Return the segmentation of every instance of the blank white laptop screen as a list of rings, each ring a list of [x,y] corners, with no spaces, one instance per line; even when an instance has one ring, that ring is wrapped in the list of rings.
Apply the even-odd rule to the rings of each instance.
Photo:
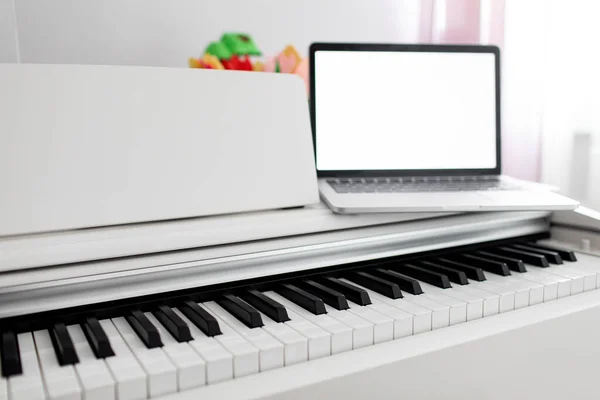
[[[417,170],[450,169],[496,169],[496,129],[495,56],[491,53],[340,51],[316,51],[315,56],[315,116],[317,169],[321,171],[350,170]]]

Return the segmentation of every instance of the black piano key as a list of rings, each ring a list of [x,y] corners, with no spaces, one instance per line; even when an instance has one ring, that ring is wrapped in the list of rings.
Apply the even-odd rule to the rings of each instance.
[[[97,359],[110,357],[115,355],[109,340],[98,320],[94,317],[90,317],[82,324],[82,328],[90,346]]]
[[[541,249],[519,244],[514,244],[509,247],[525,251],[542,255],[547,259],[549,263],[556,264],[563,264],[562,258],[558,252]]]
[[[482,257],[469,254],[466,254],[458,256],[456,259],[469,265],[475,266],[492,273],[503,276],[507,276],[511,275],[510,271],[506,263],[498,261],[487,259]]]
[[[450,280],[450,281],[461,285],[465,285],[469,284],[466,274],[462,271],[443,266],[434,262],[426,261],[421,262],[417,265],[428,270],[446,275]]]
[[[400,289],[414,295],[418,295],[424,293],[418,281],[414,279],[404,276],[394,271],[378,268],[369,271],[377,276],[395,283],[400,287]]]
[[[216,318],[195,302],[191,300],[187,300],[179,309],[190,321],[209,337],[216,336],[222,334],[220,327]]]
[[[176,314],[175,314],[171,308],[165,305],[160,305],[158,309],[153,311],[153,314],[157,319],[178,342],[187,342],[193,339],[191,335],[190,330],[186,323]]]
[[[371,300],[367,292],[363,289],[342,281],[336,278],[332,277],[326,277],[321,280],[322,284],[334,290],[336,290],[343,294],[348,299],[361,306],[365,306],[371,304]]]
[[[64,323],[56,323],[49,331],[54,349],[60,366],[77,364],[79,361],[74,345],[66,327]]]
[[[325,314],[327,313],[323,300],[316,296],[294,285],[288,284],[282,284],[275,287],[274,291],[285,298],[310,312],[316,315]]]
[[[240,299],[236,296],[230,294],[226,294],[217,299],[216,302],[240,321],[250,328],[256,328],[261,327],[264,325],[259,312],[254,308]]]
[[[394,268],[394,270],[400,273],[430,284],[444,289],[452,287],[449,278],[445,275],[441,273],[430,271],[424,268],[419,267],[413,264],[404,264]]]
[[[310,293],[320,298],[327,304],[339,310],[345,310],[349,308],[349,306],[346,297],[341,293],[336,290],[331,289],[312,280],[305,280],[300,283],[299,286]]]
[[[485,258],[486,258],[506,263],[510,270],[522,273],[527,272],[525,265],[522,260],[515,258],[501,255],[492,253],[488,251],[479,251],[475,253]]]
[[[468,278],[477,281],[485,281],[486,279],[485,275],[482,269],[456,261],[451,260],[444,258],[434,259],[435,263],[436,263],[446,267],[456,269],[461,271],[465,273]]]
[[[353,272],[343,277],[349,280],[382,295],[392,299],[402,298],[403,297],[399,286],[395,283],[391,282],[379,277],[363,272]]]
[[[526,263],[544,268],[549,267],[549,263],[545,256],[538,254],[521,250],[516,249],[507,247],[497,247],[499,248],[494,248],[494,252],[513,257],[520,259]]]
[[[238,294],[242,299],[270,318],[279,323],[289,321],[290,319],[284,306],[260,292],[256,290],[249,290]]]
[[[147,348],[151,348],[162,347],[163,345],[160,335],[157,329],[140,310],[133,310],[125,317],[128,322]]]
[[[14,375],[18,375],[22,374],[22,369],[17,335],[13,332],[3,332],[0,338],[0,361],[2,368],[2,376],[7,378]]]
[[[560,248],[559,248],[552,246],[541,245],[537,243],[527,243],[527,246],[534,247],[542,250],[546,250],[556,252],[560,255],[563,260],[563,261],[576,262],[577,260],[575,253],[573,251]]]

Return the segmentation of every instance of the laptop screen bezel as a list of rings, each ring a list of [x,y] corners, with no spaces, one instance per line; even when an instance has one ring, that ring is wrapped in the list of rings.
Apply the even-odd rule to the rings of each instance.
[[[310,109],[316,170],[319,177],[378,177],[401,176],[446,176],[469,175],[499,175],[501,171],[501,112],[500,105],[501,101],[500,92],[500,51],[497,46],[489,45],[446,45],[424,44],[376,44],[354,43],[312,43],[309,51],[310,85]],[[317,164],[317,138],[316,115],[317,104],[316,87],[317,74],[315,72],[315,54],[319,51],[350,51],[405,52],[430,52],[453,53],[486,53],[493,54],[495,59],[495,111],[496,119],[495,123],[496,135],[496,167],[488,169],[420,169],[376,170],[319,170]]]

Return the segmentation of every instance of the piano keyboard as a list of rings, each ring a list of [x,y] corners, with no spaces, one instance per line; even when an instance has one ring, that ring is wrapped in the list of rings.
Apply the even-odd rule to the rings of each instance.
[[[511,311],[600,288],[600,263],[596,257],[528,242],[515,241],[466,249],[449,249],[442,253],[370,261],[359,265],[340,266],[322,271],[311,271],[311,275],[272,277],[263,282],[238,282],[226,288],[202,288],[192,293],[163,295],[159,298],[135,300],[117,304],[104,304],[0,321],[0,358],[1,362],[0,399],[139,399],[154,398],[309,361]]]

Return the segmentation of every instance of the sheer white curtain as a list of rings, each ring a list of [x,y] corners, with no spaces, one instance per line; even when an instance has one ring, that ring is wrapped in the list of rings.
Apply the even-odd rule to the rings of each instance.
[[[600,209],[600,118],[600,47],[598,43],[600,28],[597,19],[600,14],[600,2],[580,0],[571,1],[551,0],[506,0],[504,77],[505,87],[505,132],[511,135],[509,142],[523,145],[517,165],[528,166],[531,151],[537,146],[540,155],[538,176],[541,181],[559,186],[562,192],[576,198],[592,208]]]
[[[419,40],[444,43],[493,43],[502,48],[502,136],[503,172],[514,177],[543,182],[558,186],[562,192],[593,208],[600,209],[600,45],[598,41],[600,37],[600,1],[584,0],[422,0]]]

